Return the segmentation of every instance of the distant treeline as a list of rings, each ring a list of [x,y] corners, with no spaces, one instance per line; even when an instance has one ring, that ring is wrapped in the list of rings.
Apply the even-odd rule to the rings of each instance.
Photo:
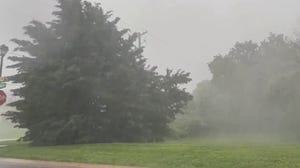
[[[215,56],[214,60],[208,64],[213,77],[210,81],[206,81],[199,83],[193,94],[194,98],[186,108],[186,114],[178,117],[177,121],[173,125],[176,131],[179,136],[204,136],[208,134],[250,134],[257,133],[281,136],[287,137],[300,138],[300,134],[299,130],[300,124],[300,45],[295,41],[290,40],[282,35],[271,34],[268,39],[263,41],[259,45],[250,41],[242,43],[238,43],[232,48],[228,54]]]

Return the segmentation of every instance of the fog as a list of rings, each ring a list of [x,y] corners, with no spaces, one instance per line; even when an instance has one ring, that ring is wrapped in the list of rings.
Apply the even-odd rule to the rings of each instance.
[[[192,82],[186,86],[191,93],[194,90],[199,82],[212,79],[208,64],[217,54],[227,54],[237,41],[253,40],[255,42],[260,42],[267,38],[271,32],[277,34],[284,34],[292,39],[299,26],[300,11],[299,9],[300,1],[296,0],[217,0],[162,0],[158,1],[148,0],[102,0],[101,3],[104,9],[108,11],[112,9],[114,16],[122,18],[119,24],[119,28],[129,28],[134,32],[148,32],[144,37],[145,50],[144,55],[148,60],[149,64],[159,66],[159,71],[163,71],[168,68],[182,69],[191,73]],[[0,0],[0,19],[2,23],[0,27],[0,44],[8,44],[12,50],[14,46],[9,40],[13,38],[24,38],[22,27],[26,25],[32,20],[48,21],[54,18],[50,15],[54,9],[55,0],[42,1],[40,0]],[[4,75],[7,76],[16,73],[11,69],[4,69]],[[21,54],[11,50],[8,55],[17,55]],[[1,107],[0,113],[6,111],[8,107]],[[15,97],[9,96],[9,102],[15,101]],[[15,85],[11,85],[5,90],[8,91],[13,87],[19,87]],[[244,122],[248,116],[245,114],[240,122]],[[247,103],[247,113],[252,110]],[[12,63],[5,59],[5,66]],[[260,117],[254,114],[253,118]],[[276,117],[276,121],[281,120]]]
[[[138,32],[149,31],[145,37],[146,43],[145,55],[149,60],[149,64],[158,65],[162,71],[167,67],[174,68],[180,68],[192,73],[193,82],[188,87],[191,92],[194,89],[197,83],[203,80],[212,78],[208,70],[207,64],[216,54],[228,52],[235,42],[249,40],[260,41],[267,37],[270,32],[277,33],[283,33],[287,35],[292,35],[298,26],[300,12],[298,9],[300,2],[296,0],[231,0],[226,1],[220,0],[163,0],[159,1],[145,0],[101,0],[104,9],[114,11],[115,16],[121,17],[120,27],[125,28],[129,28]],[[6,43],[12,38],[24,36],[22,28],[32,19],[47,21],[52,19],[51,13],[53,10],[54,0],[43,1],[39,0],[2,0],[0,3],[0,18],[2,22],[0,29],[0,43]],[[5,69],[4,73],[8,75],[13,72],[11,70]]]

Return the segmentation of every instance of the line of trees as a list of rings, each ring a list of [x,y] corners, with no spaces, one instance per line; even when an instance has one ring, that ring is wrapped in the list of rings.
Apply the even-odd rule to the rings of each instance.
[[[299,120],[300,116],[300,45],[295,41],[290,40],[283,35],[279,35],[271,34],[267,39],[258,44],[248,41],[242,43],[238,43],[232,48],[228,54],[215,56],[212,62],[209,63],[210,70],[213,75],[212,80],[199,83],[193,94],[194,98],[186,108],[186,115],[178,117],[174,125],[179,136],[189,136],[213,134],[259,134],[300,139],[300,134],[299,130],[300,124]]]

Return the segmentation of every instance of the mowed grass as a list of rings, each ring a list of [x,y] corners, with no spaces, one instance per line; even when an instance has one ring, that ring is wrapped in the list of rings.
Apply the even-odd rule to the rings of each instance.
[[[85,145],[67,146],[45,147],[32,147],[26,143],[8,142],[3,143],[9,146],[0,149],[0,157],[6,157],[30,159],[74,162],[95,163],[106,164],[119,165],[136,166],[154,168],[296,168],[300,167],[300,145],[270,145],[266,144],[262,145],[249,145],[241,144],[237,145],[219,144],[214,144],[205,142],[187,141],[183,141],[179,142],[175,141],[173,142],[150,144],[97,144]]]

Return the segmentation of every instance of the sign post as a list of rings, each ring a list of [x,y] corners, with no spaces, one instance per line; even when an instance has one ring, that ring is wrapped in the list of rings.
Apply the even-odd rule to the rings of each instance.
[[[0,61],[1,59],[0,66],[0,89],[2,89],[6,87],[6,83],[3,83],[7,80],[6,79],[5,77],[2,77],[3,64],[5,55],[8,53],[9,49],[6,45],[1,45],[0,48]],[[4,91],[0,90],[0,106],[6,103],[7,96]]]
[[[3,67],[4,57],[7,53],[9,50],[9,48],[5,45],[1,45],[0,48],[0,58],[1,56],[0,61],[1,59],[0,66],[0,77],[2,77],[2,71]]]

